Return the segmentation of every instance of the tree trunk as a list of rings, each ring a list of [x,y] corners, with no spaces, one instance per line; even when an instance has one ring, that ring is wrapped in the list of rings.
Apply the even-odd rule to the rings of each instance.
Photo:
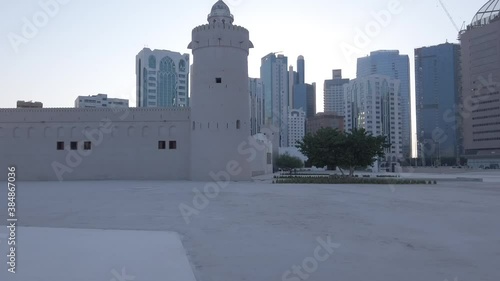
[[[350,177],[354,177],[354,167],[352,166],[350,167],[350,171],[349,175]]]
[[[345,175],[341,167],[338,167],[341,172],[342,176],[344,176]]]

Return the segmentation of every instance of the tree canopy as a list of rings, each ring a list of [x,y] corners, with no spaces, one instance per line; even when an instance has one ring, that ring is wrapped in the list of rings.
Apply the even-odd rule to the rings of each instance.
[[[349,175],[353,177],[355,168],[360,168],[370,166],[380,157],[385,157],[384,149],[391,146],[387,142],[386,137],[382,136],[373,136],[364,129],[355,129],[350,132],[344,133],[332,128],[322,128],[315,133],[306,135],[303,140],[299,142],[297,146],[302,153],[309,158],[312,165],[319,167],[325,167],[323,166],[345,168],[349,169]]]
[[[289,171],[292,171],[293,169],[302,168],[304,163],[303,162],[300,158],[293,156],[292,156],[287,153],[280,155],[277,160],[277,164],[278,168]]]

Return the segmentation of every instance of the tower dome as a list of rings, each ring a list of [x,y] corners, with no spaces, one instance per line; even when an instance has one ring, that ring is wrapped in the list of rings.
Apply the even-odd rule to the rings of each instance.
[[[207,19],[209,23],[221,22],[222,23],[232,24],[234,20],[234,18],[230,11],[229,7],[222,0],[218,0],[213,6],[211,10],[211,13],[209,14]]]
[[[485,4],[481,7],[481,8],[475,15],[471,23],[472,26],[479,26],[489,24],[491,21],[500,19],[499,18],[500,8],[500,0],[490,0]]]

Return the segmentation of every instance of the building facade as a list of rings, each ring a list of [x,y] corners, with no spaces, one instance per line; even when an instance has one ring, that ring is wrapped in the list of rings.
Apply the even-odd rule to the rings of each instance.
[[[324,113],[318,113],[314,116],[307,119],[306,134],[315,134],[319,129],[324,128],[328,128],[337,129],[340,131],[344,131],[344,116],[337,115],[336,113],[326,112]]]
[[[16,165],[19,172],[19,180],[33,181],[94,180],[151,180],[170,179],[174,180],[189,179],[189,148],[190,133],[190,109],[103,108],[44,108],[42,109],[0,109],[0,147],[9,147],[9,150],[2,151],[0,159],[1,169],[7,169],[7,165]]]
[[[363,128],[374,136],[386,136],[392,147],[386,148],[385,162],[390,163],[394,163],[400,161],[403,157],[403,140],[402,133],[403,129],[402,106],[400,100],[400,81],[383,75],[371,75],[366,77],[354,79],[344,86],[345,98],[345,106],[346,110],[344,118],[345,130],[349,131],[356,128]]]
[[[264,87],[261,79],[257,78],[249,78],[249,83],[250,105],[250,118],[251,136],[261,132],[262,127],[264,124]]]
[[[189,54],[183,54],[165,50],[152,50],[147,47],[140,51],[136,57],[136,103],[137,107],[185,107],[189,106],[189,86],[190,58]]]
[[[286,147],[288,144],[288,121],[287,123],[289,108],[289,83],[288,58],[283,55],[277,55],[274,53],[270,53],[261,59],[261,64],[260,71],[261,77],[264,87],[264,101],[265,105],[264,116],[265,122],[267,126],[276,126],[279,130],[279,137],[273,144],[277,145],[280,147]]]
[[[348,83],[351,80],[342,78],[342,70],[338,69],[332,70],[332,79],[324,81],[324,113],[334,113],[343,116],[345,103],[344,98],[344,85]]]
[[[312,84],[298,84],[294,85],[294,92],[293,109],[303,109],[306,114],[307,118],[314,116],[316,113],[316,84],[314,83]]]
[[[43,108],[43,103],[39,102],[27,101],[17,101],[17,108]]]
[[[98,94],[91,96],[78,96],[75,101],[75,108],[103,108],[116,107],[120,107],[129,108],[129,100],[126,99],[110,98],[105,94]]]
[[[396,79],[400,81],[401,89],[400,103],[402,104],[401,111],[403,123],[403,130],[402,134],[403,140],[403,155],[408,158],[412,155],[412,146],[411,103],[410,76],[409,55],[400,55],[398,50],[381,50],[379,51],[371,52],[369,56],[357,59],[357,78],[360,78],[375,74],[388,76],[392,79]]]
[[[500,5],[499,0],[490,0],[475,15],[470,25],[460,33],[462,72],[462,83],[463,87],[461,101],[461,117],[462,121],[464,154],[469,166],[479,168],[498,168],[500,164],[500,15]]]
[[[302,141],[305,135],[306,125],[306,116],[305,112],[301,109],[291,109],[288,120],[289,127],[288,128],[289,138],[288,136],[289,142],[289,147],[295,147],[298,141]]]
[[[446,43],[435,46],[425,47],[415,49],[416,118],[417,124],[418,157],[423,161],[424,165],[440,165],[444,163],[448,165],[459,165],[461,151],[459,119],[458,115],[461,84],[460,73],[460,46],[456,44]]]

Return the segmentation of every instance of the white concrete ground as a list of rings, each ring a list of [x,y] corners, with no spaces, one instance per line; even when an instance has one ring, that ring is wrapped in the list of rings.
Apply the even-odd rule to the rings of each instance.
[[[168,232],[109,230],[56,228],[22,227],[17,229],[16,241],[19,245],[17,253],[17,266],[15,274],[4,270],[0,272],[0,280],[25,281],[68,280],[77,281],[100,280],[121,281],[144,280],[157,280],[174,281],[179,280],[196,281],[180,239],[176,233]],[[2,253],[7,253],[8,243],[1,243],[0,248]],[[7,264],[7,255],[1,255],[0,260],[3,265]]]
[[[231,183],[218,194],[204,203],[193,189],[203,190],[205,183],[187,182],[115,182],[34,182],[18,183],[18,223],[25,227],[62,228],[85,232],[97,229],[113,230],[113,237],[99,239],[101,247],[119,250],[115,240],[131,241],[138,231],[144,231],[144,238],[130,243],[131,254],[127,260],[125,249],[112,253],[102,249],[99,255],[91,256],[93,245],[83,241],[80,248],[89,248],[87,258],[93,258],[88,271],[107,271],[110,277],[89,280],[113,281],[112,270],[121,271],[120,265],[129,260],[142,260],[127,267],[126,273],[139,273],[144,269],[152,275],[123,280],[129,281],[170,280],[162,274],[168,263],[178,262],[173,259],[163,262],[168,253],[153,248],[155,244],[168,243],[168,232],[178,232],[197,281],[244,280],[307,280],[434,281],[455,280],[500,281],[500,184],[493,182],[445,182],[432,186],[328,185],[273,185],[265,182],[247,183]],[[16,279],[7,273],[5,264],[1,267],[0,280],[39,280],[62,281],[73,280],[74,268],[67,267],[78,262],[77,258],[69,254],[72,250],[65,245],[55,242],[40,248],[44,255],[19,252],[17,269],[19,274],[37,275],[38,279]],[[45,242],[22,234],[24,230],[20,228],[18,246],[28,248]],[[47,268],[34,266],[34,260],[59,266],[57,275],[48,276]],[[179,210],[181,203],[194,208],[188,225]],[[6,222],[6,203],[0,213],[0,223]],[[5,187],[0,195],[0,202],[7,202]],[[146,269],[145,262],[152,264],[154,268]],[[56,255],[65,251],[68,256]],[[65,277],[56,280],[53,276]]]

